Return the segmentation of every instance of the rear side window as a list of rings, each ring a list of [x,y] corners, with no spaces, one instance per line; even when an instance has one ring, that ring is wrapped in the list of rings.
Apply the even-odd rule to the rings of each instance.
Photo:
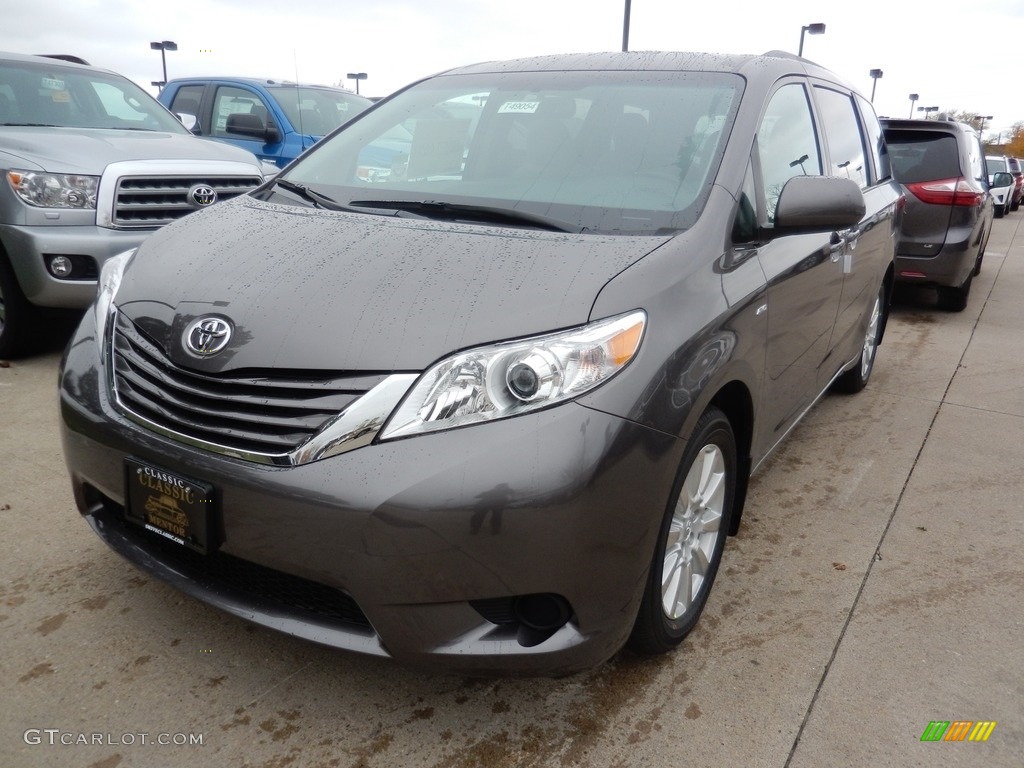
[[[866,100],[858,96],[857,98],[863,118],[868,153],[873,161],[875,170],[874,183],[890,178],[892,174],[887,146],[882,128],[872,105]]]
[[[970,177],[978,181],[984,181],[987,177],[985,170],[984,159],[984,155],[979,136],[975,134],[971,134],[967,136],[968,158],[970,173]]]
[[[829,175],[853,179],[862,189],[868,188],[870,175],[865,154],[863,137],[852,99],[849,95],[827,88],[815,87],[815,93],[829,147],[831,162]]]
[[[899,131],[885,134],[887,141],[893,172],[897,180],[903,183],[913,183],[953,178],[961,176],[956,136],[929,131]]]

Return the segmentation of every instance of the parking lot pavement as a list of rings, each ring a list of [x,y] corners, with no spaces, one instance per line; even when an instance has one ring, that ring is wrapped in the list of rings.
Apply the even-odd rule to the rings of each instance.
[[[700,625],[676,654],[652,660],[622,654],[598,670],[559,680],[485,680],[404,669],[383,661],[348,655],[256,627],[187,598],[129,566],[98,541],[74,510],[56,428],[56,350],[0,369],[0,702],[0,766],[126,767],[173,766],[464,766],[673,766],[682,763],[752,766],[1020,766],[1024,748],[1024,571],[1018,561],[1024,546],[1024,334],[1024,213],[998,220],[965,312],[938,313],[928,292],[907,292],[895,308],[870,386],[858,396],[826,396],[753,481],[741,534],[728,542],[720,576]],[[931,722],[996,722],[987,741],[921,741]]]

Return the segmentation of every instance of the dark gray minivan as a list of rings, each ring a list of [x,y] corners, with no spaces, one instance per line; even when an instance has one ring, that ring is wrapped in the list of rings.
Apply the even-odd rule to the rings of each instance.
[[[934,287],[938,294],[938,307],[948,311],[962,311],[966,306],[973,277],[979,273],[994,217],[994,204],[989,193],[988,174],[978,132],[968,125],[950,121],[906,120],[884,119],[883,126],[892,161],[893,174],[906,192],[906,210],[902,220],[896,262],[896,281]]]
[[[374,105],[250,195],[171,225],[104,267],[99,298],[67,348],[60,383],[64,449],[78,507],[99,537],[136,565],[200,599],[257,623],[333,646],[410,663],[481,673],[567,673],[600,663],[627,643],[644,654],[677,646],[700,617],[728,536],[739,530],[748,478],[830,386],[854,393],[868,384],[887,318],[901,191],[889,175],[881,128],[868,102],[830,72],[790,55],[736,56],[673,53],[608,53],[484,63],[426,78]]]

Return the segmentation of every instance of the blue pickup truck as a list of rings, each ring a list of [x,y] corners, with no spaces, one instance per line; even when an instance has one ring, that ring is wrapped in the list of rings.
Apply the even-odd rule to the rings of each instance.
[[[224,77],[177,78],[168,82],[159,96],[159,101],[176,114],[195,117],[194,125],[186,124],[195,134],[228,142],[249,150],[258,157],[282,168],[319,139],[371,105],[370,100],[340,88],[261,79]]]

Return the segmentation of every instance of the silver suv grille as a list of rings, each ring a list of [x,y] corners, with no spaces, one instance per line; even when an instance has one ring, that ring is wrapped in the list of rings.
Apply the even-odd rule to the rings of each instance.
[[[178,176],[168,175],[164,176],[124,176],[119,179],[115,194],[113,224],[120,227],[155,227],[164,225],[202,207],[190,202],[190,190],[199,185],[211,187],[216,193],[218,201],[227,200],[247,192],[262,183],[260,176]]]
[[[304,443],[353,401],[385,379],[387,375],[349,374],[300,370],[236,371],[225,374],[204,374],[175,365],[152,339],[121,313],[116,313],[112,344],[113,391],[120,406],[163,433],[187,442],[199,442],[245,459],[250,454],[280,456]]]

